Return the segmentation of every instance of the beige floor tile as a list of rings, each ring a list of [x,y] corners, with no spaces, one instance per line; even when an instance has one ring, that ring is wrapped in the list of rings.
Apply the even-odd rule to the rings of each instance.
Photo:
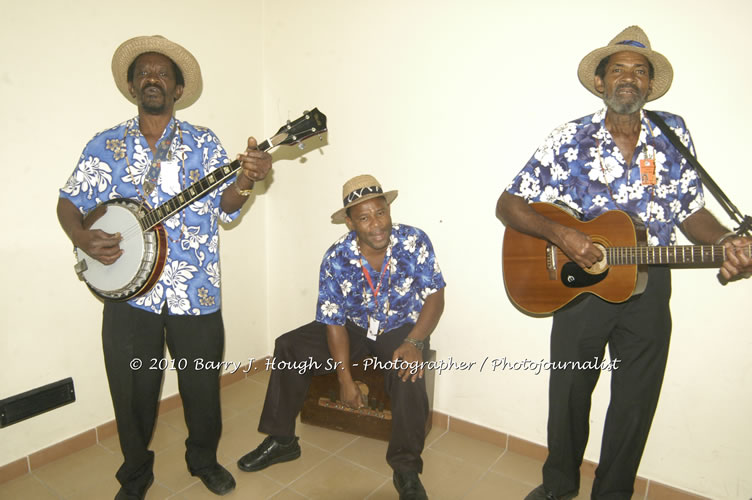
[[[116,455],[122,460],[118,434],[105,438],[99,442],[99,445],[107,449],[111,452]]]
[[[332,455],[330,453],[310,444],[301,443],[301,456],[297,459],[292,461],[275,464],[259,472],[238,472],[245,474],[262,474],[279,483],[286,486],[302,476],[314,468],[319,464]]]
[[[443,453],[486,469],[496,462],[505,450],[497,446],[471,438],[452,432],[447,432],[430,445],[430,449]]]
[[[220,455],[229,457],[233,464],[242,456],[257,447],[266,436],[257,431],[260,409],[256,408],[237,415],[228,419],[223,419],[223,430],[219,445],[218,452]]]
[[[593,478],[586,477],[582,476],[580,482],[580,486],[579,493],[575,500],[589,500],[592,489],[593,483]],[[634,498],[638,498],[636,494]]]
[[[302,495],[301,495],[290,489],[285,489],[269,498],[275,500],[304,500],[308,498]]]
[[[432,427],[432,428],[426,436],[425,441],[424,447],[428,447],[435,441],[441,437],[448,432],[446,429],[436,427]]]
[[[335,456],[331,456],[292,484],[291,489],[313,500],[321,499],[330,500],[352,500],[366,498],[384,483],[384,477],[377,473],[359,466]]]
[[[33,474],[26,474],[26,475],[0,485],[0,499],[49,500],[56,500],[60,497],[52,490],[43,483]]]
[[[258,383],[252,381],[247,378],[222,388],[221,395],[221,402],[223,418],[231,418],[252,408],[263,405],[266,387]]]
[[[524,456],[519,454],[507,451],[491,468],[491,471],[517,480],[525,483],[533,487],[539,485],[542,481],[542,462]]]
[[[382,485],[369,496],[368,495],[367,500],[398,500],[399,496],[393,484],[391,475]]]
[[[247,377],[248,380],[263,385],[265,391],[271,374],[271,370],[264,370],[262,366],[262,370],[254,373],[254,374]]]
[[[440,453],[429,448],[425,450],[423,454],[424,467],[421,480],[430,498],[438,500],[451,499],[460,499],[469,491],[474,483],[485,473],[487,469],[455,458],[450,455]]]
[[[236,470],[230,470],[236,481],[236,489],[230,493],[221,497],[225,499],[263,500],[268,498],[281,490],[283,486],[261,474],[256,474],[246,473]],[[199,480],[199,482],[180,492],[179,497],[182,500],[217,500],[217,496],[211,492]]]
[[[112,492],[113,498],[118,488],[114,475],[121,463],[120,457],[102,446],[96,445],[69,455],[63,459],[52,462],[32,472],[51,489],[64,497],[80,496],[94,489],[100,489],[109,484]]]
[[[388,445],[386,441],[379,440],[363,437],[359,437],[336,454],[338,456],[379,473],[386,476],[391,477],[392,471],[391,467],[386,463],[386,453]]]
[[[105,499],[110,499],[114,497],[121,486],[113,476],[111,483],[97,485],[85,492],[65,498],[67,500],[82,500]],[[165,500],[173,497],[174,492],[161,485],[157,482],[154,482],[147,492],[146,500]]]
[[[187,429],[181,430],[177,430],[171,425],[158,419],[150,445],[150,449],[156,453],[159,453],[177,444],[184,445],[185,440],[187,437]]]
[[[158,416],[157,424],[165,424],[171,427],[175,431],[187,437],[188,432],[182,407],[180,407],[164,413]]]
[[[352,434],[332,430],[308,424],[303,424],[298,420],[296,427],[296,432],[302,441],[308,442],[330,452],[335,452],[343,448],[359,437]]]
[[[524,483],[502,475],[491,472],[487,472],[479,481],[477,481],[467,495],[462,499],[467,500],[486,500],[490,499],[499,500],[519,500],[525,497],[531,490],[530,486]]]
[[[152,485],[147,492],[146,499],[144,500],[163,500],[174,497],[174,492],[159,482],[156,480]],[[104,498],[110,498],[108,497],[101,497]]]
[[[191,475],[188,471],[185,459],[185,448],[182,443],[176,445],[161,452],[155,456],[154,469],[155,480],[170,490],[176,492],[182,491],[199,480]]]

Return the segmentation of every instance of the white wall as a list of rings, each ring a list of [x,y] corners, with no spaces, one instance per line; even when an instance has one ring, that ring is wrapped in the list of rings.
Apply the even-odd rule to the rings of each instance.
[[[109,71],[110,54],[121,41],[137,34],[161,33],[189,47],[202,64],[206,91],[196,105],[180,113],[181,118],[213,127],[231,153],[241,150],[246,134],[270,135],[286,120],[315,105],[328,116],[330,130],[322,147],[297,158],[297,150],[277,150],[274,177],[238,227],[222,233],[227,360],[270,354],[274,337],[313,317],[319,260],[327,246],[346,229],[327,222],[340,201],[342,182],[355,174],[374,173],[386,188],[401,190],[393,209],[393,219],[422,227],[431,236],[448,283],[446,311],[432,341],[440,358],[480,362],[486,357],[516,360],[547,358],[550,320],[527,318],[511,306],[504,291],[500,262],[502,227],[492,214],[497,196],[553,127],[601,106],[576,80],[579,59],[630,24],[640,24],[675,67],[672,91],[649,107],[683,114],[692,132],[701,161],[743,212],[752,210],[745,187],[751,180],[742,154],[751,100],[747,87],[752,72],[746,64],[747,27],[752,7],[746,0],[717,3],[637,0],[626,7],[578,0],[570,2],[424,1],[217,2],[212,13],[196,0],[164,8],[139,0],[131,13],[88,1],[61,7],[36,0],[7,8],[0,24],[0,65],[1,157],[7,172],[0,199],[9,225],[1,246],[8,279],[2,302],[1,398],[68,376],[75,378],[78,402],[3,430],[0,465],[113,418],[99,348],[99,305],[73,276],[70,246],[53,216],[57,193],[91,134],[135,112],[115,91]],[[749,498],[752,494],[749,416],[752,375],[750,328],[744,322],[751,282],[720,287],[712,269],[674,272],[674,338],[662,396],[639,474],[714,498]],[[475,371],[445,373],[437,378],[437,410],[539,443],[545,443],[547,376],[524,372],[480,373]],[[594,395],[591,442],[585,457],[597,461],[608,391],[606,375]],[[174,377],[169,376],[164,394],[175,393]]]

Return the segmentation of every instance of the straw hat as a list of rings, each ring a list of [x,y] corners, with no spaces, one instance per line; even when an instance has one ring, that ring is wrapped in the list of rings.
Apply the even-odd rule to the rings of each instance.
[[[331,218],[333,223],[344,223],[347,209],[373,198],[382,197],[386,199],[387,204],[391,204],[398,195],[398,190],[384,192],[379,182],[372,175],[359,175],[347,181],[343,186],[342,197],[343,195],[343,208],[332,214]]]
[[[175,102],[175,109],[183,109],[193,104],[199,97],[202,91],[202,78],[199,64],[193,55],[183,47],[159,35],[152,36],[141,36],[130,39],[122,43],[114,53],[112,61],[112,71],[115,82],[121,93],[131,102],[135,104],[136,100],[130,93],[128,86],[127,73],[129,67],[137,57],[144,53],[155,52],[164,55],[172,60],[179,68],[182,73],[185,83],[182,97]]]
[[[647,97],[647,102],[657,99],[666,93],[670,88],[673,76],[673,68],[665,56],[652,50],[648,37],[639,26],[629,26],[611,40],[607,46],[594,50],[584,57],[578,66],[578,77],[580,81],[590,92],[599,97],[604,97],[594,87],[595,70],[602,59],[615,53],[623,51],[632,51],[643,55],[654,66],[654,77],[652,85],[652,91]]]

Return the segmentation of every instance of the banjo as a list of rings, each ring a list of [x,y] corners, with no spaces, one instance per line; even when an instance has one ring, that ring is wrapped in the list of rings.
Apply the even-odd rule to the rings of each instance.
[[[127,198],[118,198],[102,202],[84,216],[83,225],[85,229],[97,229],[110,233],[121,233],[120,248],[125,251],[113,264],[105,265],[88,255],[78,247],[73,250],[77,261],[74,268],[80,280],[84,281],[94,294],[103,299],[119,301],[125,301],[148,293],[159,280],[165,265],[167,253],[167,233],[161,223],[217,187],[240,169],[239,160],[234,161],[216,169],[159,206],[153,209],[135,200]],[[315,108],[281,127],[275,135],[258,145],[259,150],[266,151],[279,145],[301,144],[303,140],[326,131],[326,116]]]

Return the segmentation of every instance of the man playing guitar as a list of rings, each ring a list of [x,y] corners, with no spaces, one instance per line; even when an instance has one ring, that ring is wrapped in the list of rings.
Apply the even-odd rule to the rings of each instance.
[[[605,257],[587,234],[538,214],[528,203],[543,201],[561,201],[589,220],[609,210],[620,210],[640,218],[647,228],[648,245],[675,245],[675,227],[679,227],[693,243],[725,245],[725,258],[719,273],[726,281],[748,276],[752,269],[752,261],[744,251],[752,241],[729,232],[704,208],[703,191],[696,172],[643,112],[645,102],[659,98],[669,89],[674,72],[666,57],[652,50],[646,34],[636,25],[622,31],[607,46],[594,50],[581,61],[578,72],[582,85],[605,102],[605,109],[557,128],[498,199],[496,216],[511,229],[551,242],[579,266],[588,270]],[[649,265],[647,285],[643,293],[622,303],[610,303],[588,293],[554,314],[551,341],[551,362],[602,359],[607,343],[611,358],[621,360],[619,368],[612,373],[612,392],[603,435],[600,459],[591,498],[631,498],[637,470],[657,404],[667,359],[671,325],[669,302],[671,288],[669,268]],[[579,490],[579,472],[588,437],[590,399],[599,375],[598,370],[553,370],[550,375],[548,430],[549,454],[543,468],[543,483],[528,495],[529,499],[574,498]],[[660,112],[662,118],[691,150],[691,139],[681,116]]]
[[[218,220],[231,221],[246,201],[255,182],[264,179],[271,167],[271,155],[256,149],[256,140],[250,137],[247,150],[237,157],[242,169],[236,177],[229,178],[215,190],[196,200],[168,219],[159,227],[166,244],[164,267],[146,293],[126,301],[105,300],[102,331],[104,358],[124,461],[116,475],[122,486],[115,499],[143,499],[153,480],[154,453],[148,449],[154,427],[163,371],[148,369],[149,359],[163,359],[165,341],[174,360],[179,363],[178,378],[188,429],[186,460],[191,475],[198,476],[212,492],[222,495],[234,489],[236,483],[230,473],[217,463],[216,452],[221,431],[219,395],[219,370],[196,369],[195,358],[219,365],[223,355],[224,333],[220,306],[218,239]],[[59,222],[75,246],[96,263],[112,268],[128,256],[122,248],[128,235],[93,229],[83,216],[102,203],[127,197],[153,208],[229,161],[213,131],[174,118],[174,110],[188,107],[198,99],[202,88],[200,68],[194,57],[184,48],[160,36],[142,36],[125,41],[115,52],[112,63],[113,76],[121,93],[137,106],[137,116],[96,135],[86,146],[75,170],[61,191],[57,209]]]

